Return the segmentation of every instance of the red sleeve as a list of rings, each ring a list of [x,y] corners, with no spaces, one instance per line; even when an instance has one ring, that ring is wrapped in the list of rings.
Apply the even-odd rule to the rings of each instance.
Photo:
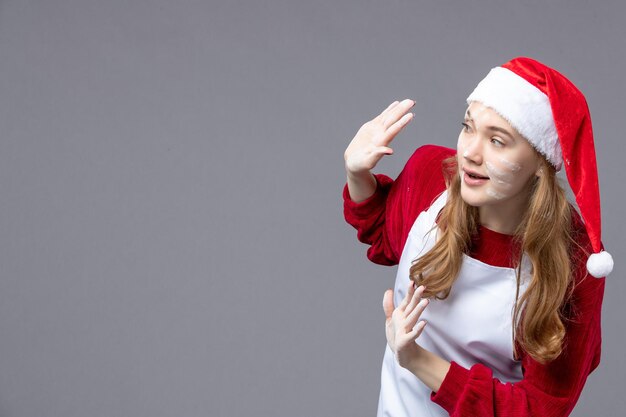
[[[476,364],[468,370],[453,362],[438,392],[431,395],[431,400],[443,407],[453,417],[475,416],[512,417],[564,417],[570,414],[580,395],[588,375],[599,365],[601,348],[601,311],[605,282],[604,278],[597,279],[587,274],[585,265],[587,256],[582,249],[576,251],[572,259],[577,260],[574,279],[577,284],[570,302],[571,319],[566,322],[566,334],[563,353],[553,361],[543,365],[524,354],[522,358],[523,380],[516,383],[503,383],[493,377],[490,369],[482,364]],[[591,245],[583,245],[589,249]]]
[[[367,256],[374,263],[385,265],[394,265],[398,263],[409,231],[418,215],[430,206],[433,201],[445,190],[445,183],[442,171],[442,161],[455,154],[455,150],[433,145],[425,145],[415,151],[395,181],[382,174],[375,174],[377,185],[375,192],[370,198],[358,203],[352,201],[346,184],[343,189],[344,215],[346,221],[356,229],[358,240],[369,245]]]

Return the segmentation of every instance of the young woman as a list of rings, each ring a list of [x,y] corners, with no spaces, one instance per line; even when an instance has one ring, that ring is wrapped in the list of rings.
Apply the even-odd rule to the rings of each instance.
[[[393,153],[389,144],[412,118],[413,100],[394,102],[376,118],[363,125],[344,153],[348,181],[343,191],[345,220],[357,229],[358,240],[370,245],[367,258],[379,264],[398,265],[395,287],[384,294],[387,346],[383,362],[378,416],[567,416],[574,407],[588,375],[599,365],[601,342],[600,317],[605,277],[612,269],[612,257],[602,250],[598,183],[591,123],[585,98],[573,84],[558,72],[530,58],[517,58],[491,70],[470,95],[456,150],[430,145],[417,148],[396,180],[370,172],[384,155]],[[564,166],[581,215],[569,204],[555,174]]]

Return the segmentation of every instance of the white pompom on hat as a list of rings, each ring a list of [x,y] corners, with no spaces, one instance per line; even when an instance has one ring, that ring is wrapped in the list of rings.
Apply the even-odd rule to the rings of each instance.
[[[555,70],[535,60],[524,57],[517,57],[499,67],[493,68],[468,97],[467,102],[477,101],[494,110],[505,119],[543,155],[558,171],[564,165],[569,184],[573,192],[594,252],[587,261],[587,270],[592,276],[599,278],[607,276],[613,269],[613,260],[610,254],[604,251],[601,240],[601,218],[599,189],[594,142],[590,114],[585,97],[572,82]]]

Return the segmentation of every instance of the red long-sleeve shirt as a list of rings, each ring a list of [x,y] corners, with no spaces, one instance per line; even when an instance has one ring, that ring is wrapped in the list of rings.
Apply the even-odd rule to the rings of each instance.
[[[478,363],[467,369],[452,361],[450,369],[437,393],[432,393],[431,400],[438,404],[452,416],[560,417],[569,415],[580,395],[587,377],[599,365],[601,344],[601,308],[604,290],[604,278],[598,279],[587,274],[585,263],[591,247],[580,217],[576,213],[573,217],[573,236],[581,247],[574,249],[571,256],[576,286],[568,307],[572,318],[566,322],[566,334],[562,355],[547,364],[540,364],[522,351],[521,355],[523,380],[515,383],[503,383],[493,377],[490,368]],[[345,220],[357,229],[357,236],[360,241],[369,245],[367,256],[373,262],[385,265],[397,265],[409,232],[418,215],[429,207],[432,202],[445,188],[442,172],[442,160],[455,154],[454,150],[428,144],[416,150],[396,180],[376,173],[377,187],[373,196],[358,204],[351,200],[346,184],[343,191]],[[510,266],[514,260],[501,258],[504,251],[490,250],[490,244],[477,244],[472,249],[471,256],[489,264],[499,266]],[[484,229],[479,237],[492,242],[494,233]]]

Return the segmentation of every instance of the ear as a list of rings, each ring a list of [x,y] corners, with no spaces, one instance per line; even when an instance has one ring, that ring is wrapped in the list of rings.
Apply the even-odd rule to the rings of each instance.
[[[540,156],[535,173],[536,178],[538,178],[542,177],[545,173],[546,162],[545,161],[542,156],[541,158]]]

